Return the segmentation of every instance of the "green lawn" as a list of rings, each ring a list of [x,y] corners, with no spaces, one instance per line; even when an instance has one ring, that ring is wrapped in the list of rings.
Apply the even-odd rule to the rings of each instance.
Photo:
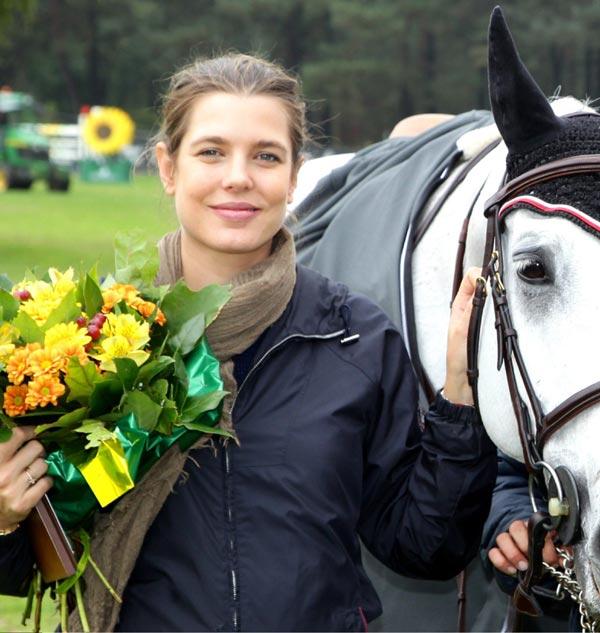
[[[149,242],[154,243],[161,235],[176,226],[170,198],[163,195],[157,176],[137,176],[132,184],[87,184],[74,180],[71,192],[64,194],[48,192],[42,184],[28,192],[14,191],[0,193],[0,273],[6,273],[14,281],[19,281],[25,270],[35,266],[43,269],[54,266],[62,269],[72,265],[78,268],[82,262],[86,269],[98,261],[100,271],[113,269],[113,240],[116,232],[140,227],[147,233]],[[0,631],[27,631],[32,629],[31,619],[25,628],[20,625],[25,600],[0,596]],[[52,601],[47,596],[42,631],[54,631],[58,622]]]
[[[26,627],[21,625],[22,616],[25,604],[25,598],[16,598],[4,596],[0,596],[0,631],[5,632],[27,632],[33,630],[33,619],[28,620]],[[46,595],[43,605],[41,628],[42,632],[51,632],[55,631],[59,622],[59,616],[49,595]]]
[[[140,227],[147,233],[149,241],[154,242],[164,233],[176,225],[170,198],[164,195],[157,177],[140,174],[131,184],[89,184],[74,180],[71,191],[65,194],[48,192],[41,183],[29,191],[11,191],[0,193],[0,273],[6,273],[14,281],[18,281],[27,268],[36,266],[45,269],[51,265],[62,269],[73,264],[77,269],[82,262],[86,268],[99,261],[99,270],[112,269],[114,233]]]

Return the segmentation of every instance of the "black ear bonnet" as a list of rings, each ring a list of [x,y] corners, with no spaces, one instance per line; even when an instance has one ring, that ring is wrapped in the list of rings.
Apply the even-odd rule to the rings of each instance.
[[[600,115],[589,113],[560,117],[555,115],[547,99],[521,60],[500,7],[496,7],[492,13],[489,31],[489,85],[491,106],[495,121],[508,148],[507,165],[507,178],[511,179],[537,166],[562,158],[584,154],[600,154]],[[600,174],[595,173],[559,178],[550,182],[537,185],[527,193],[552,204],[569,204],[600,221]]]

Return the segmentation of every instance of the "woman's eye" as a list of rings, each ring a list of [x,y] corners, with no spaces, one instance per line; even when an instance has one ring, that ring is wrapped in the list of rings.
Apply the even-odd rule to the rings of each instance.
[[[544,265],[539,259],[527,259],[518,263],[517,268],[517,273],[521,279],[527,282],[534,283],[541,283],[547,281],[548,279]]]
[[[258,156],[259,160],[269,162],[280,162],[280,160],[278,156],[274,154],[267,152],[262,152],[258,154]]]
[[[220,154],[219,150],[212,148],[209,148],[201,150],[198,153],[199,156],[207,157],[209,158],[218,157]]]

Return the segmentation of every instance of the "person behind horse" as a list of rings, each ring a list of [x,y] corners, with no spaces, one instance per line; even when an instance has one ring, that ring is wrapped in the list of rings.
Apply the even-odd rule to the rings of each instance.
[[[448,340],[447,376],[443,397],[440,393],[420,429],[415,379],[401,337],[386,315],[371,301],[295,263],[293,239],[283,224],[287,204],[292,198],[306,132],[298,82],[277,66],[253,57],[236,54],[192,63],[173,76],[163,109],[163,122],[155,153],[164,190],[173,200],[180,228],[162,239],[159,283],[172,283],[182,277],[194,291],[212,283],[231,283],[234,296],[207,332],[228,391],[221,426],[233,425],[240,443],[219,444],[214,450],[192,449],[187,455],[169,451],[139,485],[97,521],[91,554],[123,596],[122,607],[112,600],[92,574],[88,575],[85,601],[93,630],[361,630],[381,612],[380,603],[360,563],[359,535],[377,557],[402,574],[443,579],[454,576],[476,554],[496,472],[495,450],[475,412],[466,376],[466,334],[475,274],[466,277],[452,311]],[[42,449],[30,427],[20,427],[0,450],[0,593],[22,593],[34,562],[21,523],[50,486]],[[69,626],[79,631],[79,617],[72,613]],[[28,471],[38,482],[27,483]]]

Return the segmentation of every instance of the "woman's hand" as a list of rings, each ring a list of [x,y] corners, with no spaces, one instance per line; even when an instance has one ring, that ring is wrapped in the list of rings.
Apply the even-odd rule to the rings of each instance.
[[[473,405],[473,394],[467,378],[467,343],[469,324],[472,308],[472,301],[476,287],[476,278],[481,275],[481,269],[474,267],[468,270],[463,279],[452,305],[448,333],[448,338],[446,362],[446,379],[443,391],[445,398],[456,404]]]
[[[6,442],[0,444],[0,529],[9,531],[17,527],[20,522],[25,519],[35,505],[52,486],[52,479],[46,475],[48,466],[44,460],[44,449],[41,443],[35,440],[34,427],[30,426],[14,427],[11,439]]]
[[[527,522],[523,520],[515,520],[509,527],[507,532],[500,533],[497,537],[496,542],[497,546],[489,550],[488,555],[490,561],[497,570],[509,575],[514,575],[518,571],[525,571],[528,566],[528,535]],[[557,566],[559,562],[558,554],[552,540],[552,533],[548,533],[545,538],[543,550],[543,561],[553,566]]]

